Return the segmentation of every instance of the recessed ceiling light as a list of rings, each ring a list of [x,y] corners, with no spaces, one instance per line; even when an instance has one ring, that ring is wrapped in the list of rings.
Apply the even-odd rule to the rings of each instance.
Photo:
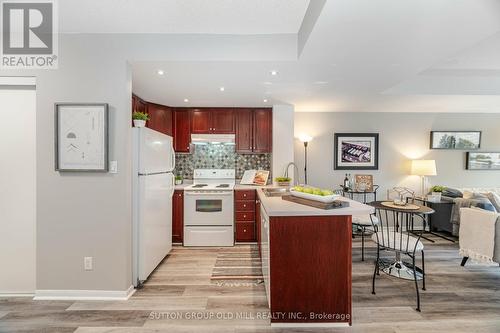
[[[271,70],[270,73],[272,76],[276,76],[278,73],[278,71],[276,70]]]
[[[157,74],[161,76],[164,75],[164,71],[160,69],[160,70],[157,71]]]
[[[268,102],[268,99],[264,99],[263,102],[266,103]]]
[[[184,101],[184,102],[188,103],[186,102],[189,102],[189,99],[185,98]]]
[[[219,89],[221,92],[225,91],[225,88],[224,87],[220,87]]]

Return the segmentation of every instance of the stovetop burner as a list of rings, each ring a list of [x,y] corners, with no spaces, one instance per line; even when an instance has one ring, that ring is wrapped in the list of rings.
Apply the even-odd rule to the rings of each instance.
[[[192,188],[201,188],[206,187],[209,185],[207,184],[195,184],[197,185],[193,185]]]

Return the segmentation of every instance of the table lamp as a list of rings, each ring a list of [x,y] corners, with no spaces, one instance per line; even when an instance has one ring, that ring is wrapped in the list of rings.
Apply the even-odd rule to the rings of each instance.
[[[424,199],[426,192],[426,188],[427,176],[433,176],[437,175],[436,168],[436,164],[435,160],[412,160],[411,167],[411,175],[417,175],[421,177],[421,195]]]

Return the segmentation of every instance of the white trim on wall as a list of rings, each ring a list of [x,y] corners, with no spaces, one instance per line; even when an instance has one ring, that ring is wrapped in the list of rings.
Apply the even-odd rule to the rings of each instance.
[[[127,300],[135,293],[136,289],[131,285],[127,290],[121,291],[97,290],[36,290],[35,293],[34,300]]]
[[[34,297],[34,294],[29,292],[23,293],[22,292],[12,293],[8,292],[0,291],[0,298],[17,297]]]

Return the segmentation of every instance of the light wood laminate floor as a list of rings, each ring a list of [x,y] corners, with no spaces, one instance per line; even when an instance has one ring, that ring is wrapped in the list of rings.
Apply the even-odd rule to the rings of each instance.
[[[439,240],[435,245],[425,241],[426,251],[427,291],[422,292],[422,312],[415,312],[415,291],[412,283],[388,277],[382,273],[377,279],[377,295],[371,295],[371,278],[373,270],[374,246],[369,242],[365,262],[361,262],[360,240],[356,237],[353,247],[353,327],[344,329],[276,329],[269,326],[266,297],[263,285],[227,286],[218,286],[211,283],[210,278],[219,249],[215,248],[199,249],[176,247],[153,274],[145,286],[128,301],[33,301],[29,298],[0,298],[0,332],[69,332],[86,333],[217,332],[251,333],[256,332],[473,332],[500,332],[500,268],[469,263],[461,268],[457,244]]]

